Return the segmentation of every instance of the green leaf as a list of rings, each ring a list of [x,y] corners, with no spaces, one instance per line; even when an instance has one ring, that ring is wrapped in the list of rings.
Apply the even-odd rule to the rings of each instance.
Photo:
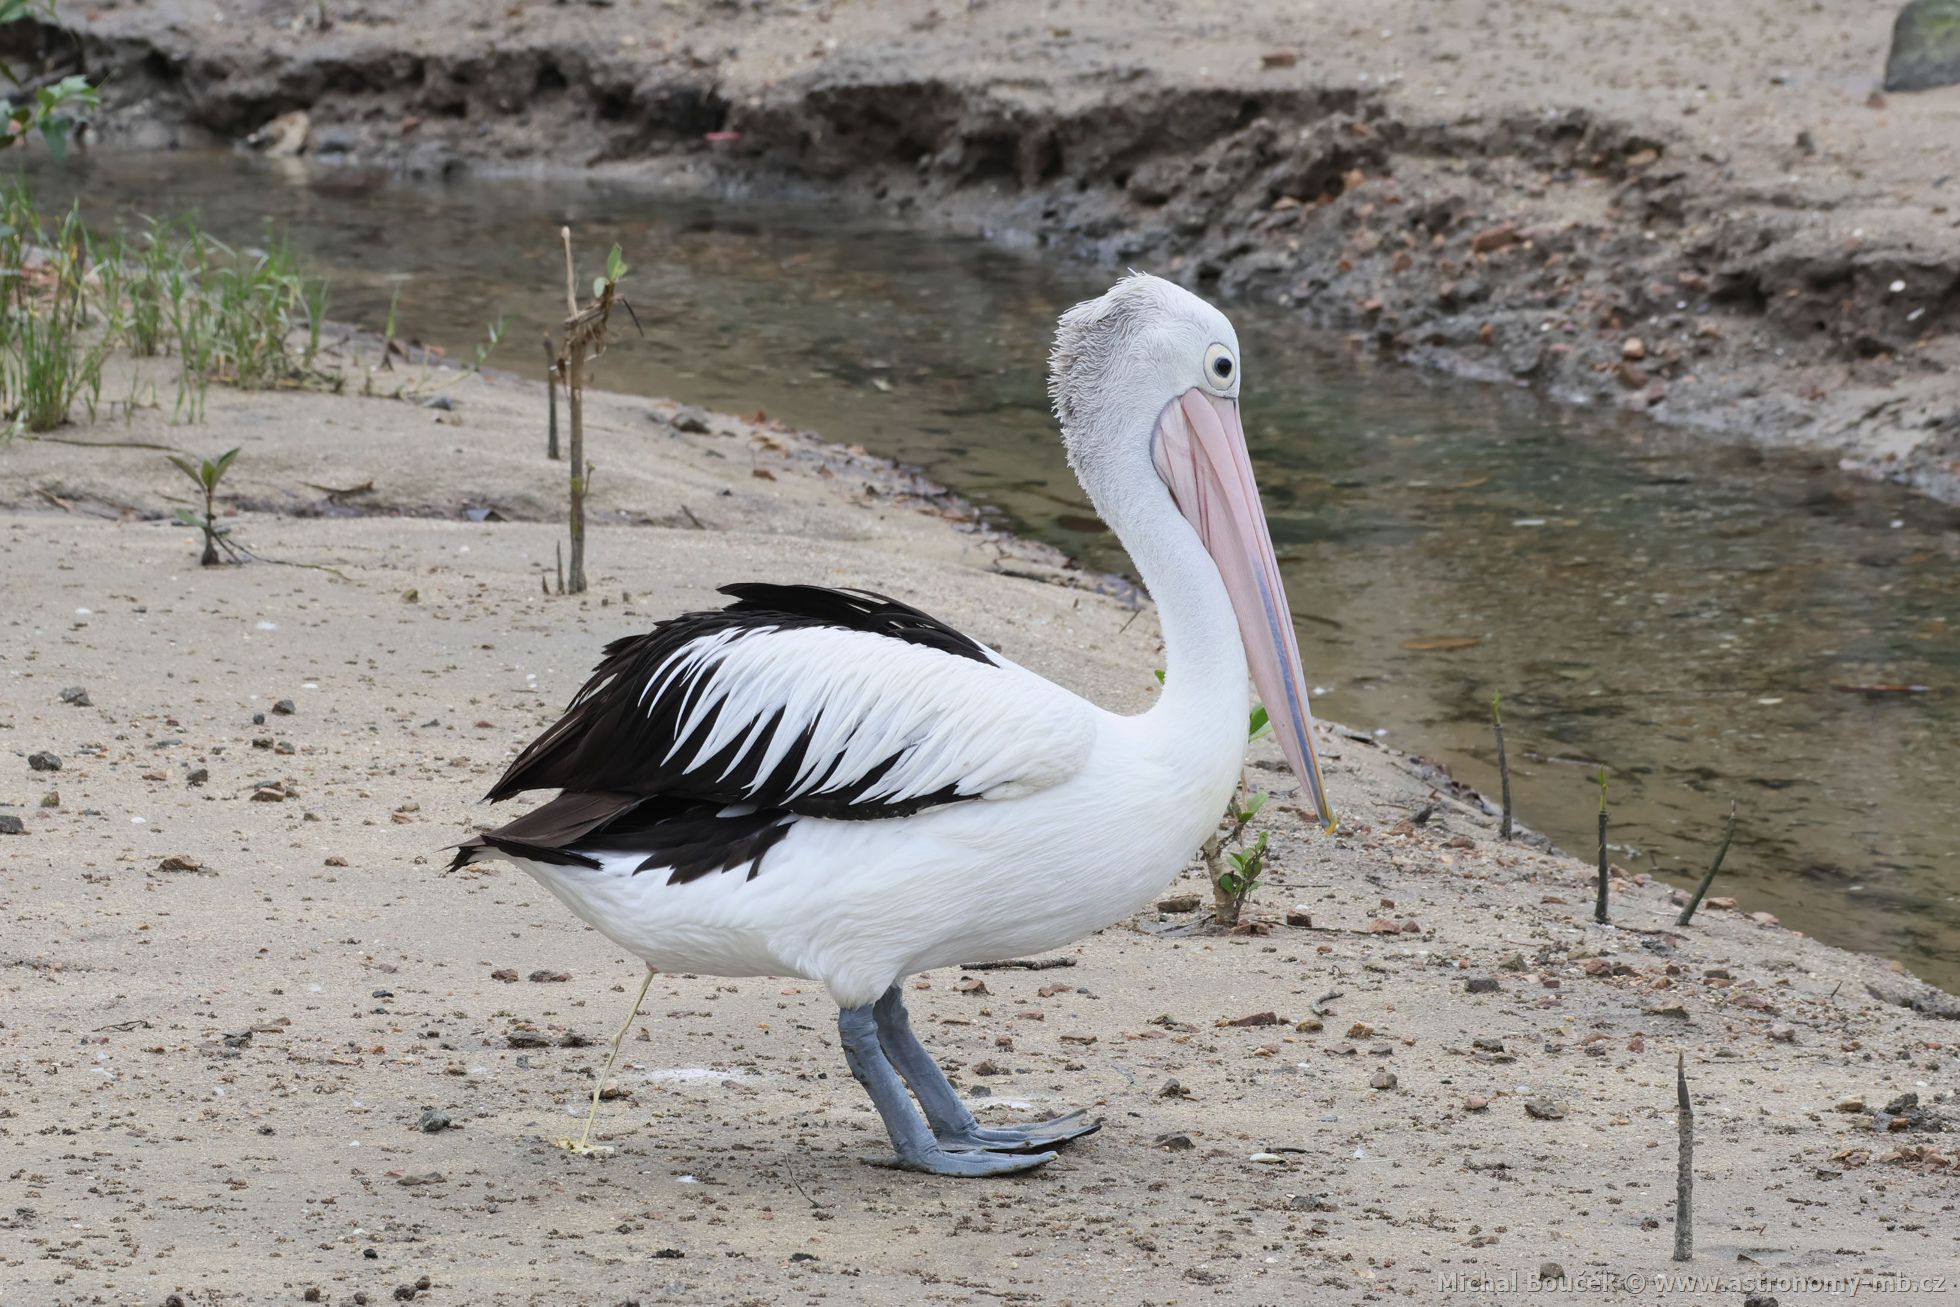
[[[1246,807],[1241,810],[1245,819],[1249,821],[1252,817],[1256,816],[1259,811],[1271,797],[1268,792],[1253,792],[1250,797]],[[1262,832],[1261,838],[1263,846],[1264,835]]]
[[[623,257],[621,248],[616,242],[611,248],[607,260],[606,278],[609,283],[617,283],[627,274],[628,266]]]
[[[201,518],[189,510],[177,507],[174,511],[175,519],[187,526],[201,528],[204,524]]]
[[[216,474],[220,479],[241,451],[241,447],[235,447],[220,456],[216,465]]]
[[[1248,741],[1254,741],[1270,734],[1272,729],[1267,709],[1262,704],[1254,707],[1251,711],[1248,726]]]
[[[194,482],[202,484],[198,467],[189,460],[180,456],[172,454],[166,456],[168,460]]]
[[[1161,685],[1165,683],[1166,674],[1164,669],[1160,668],[1154,670],[1154,676]]]
[[[595,277],[593,281],[592,297],[596,299],[602,296],[607,285],[607,280],[603,277]]]

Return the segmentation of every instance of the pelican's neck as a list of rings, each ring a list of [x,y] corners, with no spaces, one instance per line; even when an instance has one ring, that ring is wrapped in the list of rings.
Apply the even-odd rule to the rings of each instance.
[[[1144,520],[1118,528],[1118,534],[1158,609],[1165,647],[1164,692],[1150,713],[1189,742],[1218,735],[1243,752],[1249,695],[1248,666],[1236,616],[1216,563],[1166,494],[1160,508],[1140,515]]]

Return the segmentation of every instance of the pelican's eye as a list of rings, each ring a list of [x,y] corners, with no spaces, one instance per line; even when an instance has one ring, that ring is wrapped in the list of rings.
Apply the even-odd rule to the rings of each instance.
[[[1236,380],[1236,362],[1230,350],[1222,344],[1212,344],[1206,352],[1205,361],[1206,382],[1212,388],[1222,392],[1231,390]]]

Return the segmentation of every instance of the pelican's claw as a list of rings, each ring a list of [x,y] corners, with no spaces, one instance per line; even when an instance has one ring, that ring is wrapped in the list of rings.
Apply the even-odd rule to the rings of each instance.
[[[1021,1125],[992,1127],[978,1124],[964,1131],[940,1133],[935,1135],[941,1147],[950,1150],[980,1150],[1003,1153],[1048,1149],[1093,1134],[1101,1128],[1101,1120],[1085,1120],[1086,1110],[1078,1109],[1053,1119]]]

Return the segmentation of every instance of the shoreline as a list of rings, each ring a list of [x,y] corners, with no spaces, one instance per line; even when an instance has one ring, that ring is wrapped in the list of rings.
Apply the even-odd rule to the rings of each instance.
[[[1290,305],[1308,325],[1348,332],[1356,347],[1474,379],[1533,386],[1564,403],[1628,410],[1724,440],[1815,451],[1850,471],[1960,502],[1960,251],[1953,205],[1929,161],[1960,126],[1960,88],[1888,97],[1876,91],[1885,24],[1846,0],[1793,16],[1765,0],[1665,29],[1594,19],[1657,48],[1645,57],[1566,14],[1517,15],[1492,0],[1444,16],[1398,2],[1345,25],[1274,16],[1260,31],[1219,28],[1205,4],[1179,20],[1203,42],[1129,30],[1119,10],[1088,9],[1065,28],[1012,0],[946,22],[931,5],[903,0],[882,15],[775,13],[767,24],[631,1],[547,24],[521,15],[468,23],[443,0],[384,25],[351,15],[321,30],[254,0],[223,24],[189,3],[160,3],[67,20],[89,66],[111,73],[100,137],[140,148],[241,140],[294,112],[268,146],[435,177],[488,162],[733,190],[847,194],[872,212],[1109,265],[1145,263],[1208,294]],[[1761,38],[1714,51],[1708,29],[1733,26]],[[1823,49],[1827,70],[1790,72]],[[1373,23],[1411,43],[1382,47]]]
[[[599,1121],[609,1160],[577,1160],[547,1143],[585,1104],[635,967],[527,878],[503,868],[440,876],[437,849],[493,816],[473,800],[580,681],[603,643],[743,577],[883,586],[1119,712],[1148,705],[1159,652],[1154,613],[1066,583],[1071,575],[908,478],[805,432],[591,391],[587,438],[608,469],[593,487],[589,596],[539,595],[556,541],[564,467],[543,460],[541,386],[494,375],[455,382],[449,411],[359,395],[211,390],[206,424],[176,429],[146,409],[120,438],[244,450],[226,484],[239,538],[270,557],[335,566],[347,577],[261,564],[199,570],[192,535],[163,522],[176,475],[155,451],[19,442],[0,454],[0,507],[23,638],[0,651],[0,722],[14,770],[0,797],[26,833],[0,837],[0,906],[15,921],[0,1042],[23,1070],[0,1121],[22,1253],[0,1252],[16,1290],[48,1303],[208,1294],[380,1301],[427,1276],[436,1301],[771,1300],[833,1291],[867,1303],[1108,1301],[1140,1292],[1187,1301],[1422,1299],[1452,1274],[1619,1276],[1600,1301],[1640,1302],[1626,1273],[1668,1265],[1675,1054],[1686,1056],[1698,1111],[1699,1272],[1732,1274],[1744,1255],[1768,1276],[1862,1265],[1876,1273],[1942,1273],[1960,1251],[1951,1205],[1958,1003],[1866,958],[1722,907],[1675,929],[1671,891],[1641,875],[1614,882],[1612,928],[1591,925],[1592,869],[1524,842],[1500,843],[1480,798],[1419,761],[1322,722],[1323,761],[1347,827],[1318,836],[1268,740],[1251,755],[1275,862],[1253,904],[1260,931],[1226,935],[1153,908],[1064,950],[1057,970],[929,974],[907,995],[923,1033],[990,1120],[1092,1104],[1109,1126],[1036,1175],[1004,1185],[936,1181],[863,1166],[884,1134],[836,1059],[829,998],[805,981],[660,977]],[[318,487],[374,482],[363,516],[316,515]],[[1189,868],[1165,894],[1204,893],[1202,870]],[[35,750],[62,756],[60,771],[29,771]]]

